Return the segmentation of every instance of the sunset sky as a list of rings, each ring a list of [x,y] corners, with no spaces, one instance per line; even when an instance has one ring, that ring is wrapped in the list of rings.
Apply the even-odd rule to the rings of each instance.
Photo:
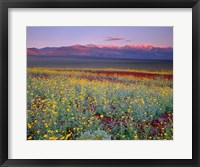
[[[81,44],[83,45],[90,44],[94,44],[115,45],[122,46],[132,44],[149,44],[157,46],[173,46],[173,27],[121,27],[117,26],[113,27],[101,27],[83,26],[77,27],[79,26],[73,27],[74,26],[66,27],[55,27],[50,26],[46,27],[27,27],[27,48],[36,47],[36,48],[51,47],[69,46],[77,44]]]

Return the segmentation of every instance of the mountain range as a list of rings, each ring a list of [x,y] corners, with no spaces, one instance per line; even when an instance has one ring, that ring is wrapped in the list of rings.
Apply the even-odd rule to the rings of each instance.
[[[100,45],[88,44],[86,45],[74,45],[70,46],[54,47],[34,48],[28,48],[27,51],[27,55],[36,56],[57,56],[72,57],[70,56],[77,57],[90,57],[107,58],[138,59],[145,59],[166,60],[172,60],[173,58],[173,49],[172,47],[162,46],[155,46],[147,44],[135,44],[122,46],[112,45]]]

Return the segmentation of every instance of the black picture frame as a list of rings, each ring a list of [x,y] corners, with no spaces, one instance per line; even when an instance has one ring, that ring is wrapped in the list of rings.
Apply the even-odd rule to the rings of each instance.
[[[200,80],[200,43],[200,4],[199,0],[94,0],[25,0],[0,0],[0,63],[0,133],[0,165],[3,167],[18,167],[25,166],[23,167],[42,166],[68,166],[72,167],[85,166],[133,166],[168,166],[179,167],[177,166],[195,167],[200,166],[200,127],[199,100],[200,90],[199,86]],[[192,111],[193,109],[192,118],[192,159],[128,159],[124,160],[110,159],[83,159],[85,160],[77,159],[56,160],[54,159],[47,160],[43,159],[8,159],[8,102],[9,98],[8,91],[8,73],[9,69],[8,64],[8,8],[192,8],[192,78]]]

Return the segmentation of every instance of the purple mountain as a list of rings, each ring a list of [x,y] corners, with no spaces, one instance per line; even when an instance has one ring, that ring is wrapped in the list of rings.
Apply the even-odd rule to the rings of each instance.
[[[172,60],[173,58],[173,49],[172,47],[162,46],[155,46],[146,44],[138,45],[133,44],[133,45],[118,46],[114,45],[99,45],[89,44],[87,45],[77,45],[58,47],[48,47],[37,49],[39,48],[28,48],[27,51],[27,55],[44,56],[74,56],[88,56],[93,57],[112,58],[116,58],[135,59],[149,59],[168,60]]]

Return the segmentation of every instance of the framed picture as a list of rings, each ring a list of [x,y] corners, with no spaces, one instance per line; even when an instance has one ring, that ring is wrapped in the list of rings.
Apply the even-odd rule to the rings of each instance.
[[[147,166],[151,165],[166,166],[199,166],[199,116],[198,112],[199,80],[199,13],[200,2],[196,0],[173,0],[169,2],[165,0],[136,1],[132,0],[97,1],[41,0],[1,0],[1,57],[1,109],[0,146],[1,150],[0,163],[2,167],[13,166],[130,166]]]

